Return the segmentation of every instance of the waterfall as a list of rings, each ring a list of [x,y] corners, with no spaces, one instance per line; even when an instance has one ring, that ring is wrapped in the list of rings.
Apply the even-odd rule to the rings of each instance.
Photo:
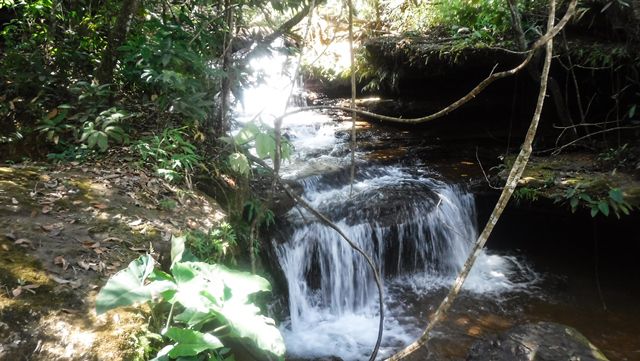
[[[425,276],[420,282],[422,290],[442,286],[456,275],[464,262],[476,237],[475,206],[473,196],[459,188],[397,166],[368,167],[360,172],[353,186],[355,192],[350,196],[350,184],[338,175],[327,177],[315,176],[303,181],[304,196],[315,207],[327,215],[356,243],[372,257],[380,272],[387,280]],[[284,331],[287,336],[289,352],[309,357],[336,355],[344,359],[363,359],[375,340],[377,291],[372,273],[363,257],[357,253],[332,229],[313,220],[313,216],[295,209],[289,212],[288,218],[293,230],[289,239],[275,246],[279,260],[287,280],[289,292],[290,320]],[[314,341],[311,345],[307,336],[329,331],[329,343],[343,346],[317,349]],[[406,343],[410,336],[396,329],[386,335],[385,344]],[[348,335],[336,331],[353,328],[344,324],[349,321],[362,323],[367,330],[351,330]],[[359,339],[363,334],[371,337]],[[354,338],[348,343],[345,338]]]
[[[336,135],[346,132],[351,125],[346,122],[337,122],[325,113],[301,112],[286,119],[283,130],[295,148],[294,156],[280,167],[281,175],[300,184],[306,200],[335,223],[374,260],[385,286],[385,323],[380,358],[384,358],[415,339],[423,326],[422,308],[417,315],[402,308],[406,298],[419,297],[449,287],[464,262],[477,235],[475,204],[473,196],[461,187],[449,184],[418,160],[388,165],[364,160],[361,152],[356,152],[357,172],[351,191],[349,146],[345,138]],[[305,359],[323,358],[336,356],[346,361],[367,359],[376,340],[378,324],[377,290],[372,273],[363,257],[355,252],[334,230],[316,221],[312,214],[295,207],[286,216],[288,231],[282,230],[283,238],[273,240],[274,249],[288,285],[290,317],[281,324],[289,356]],[[536,281],[535,274],[516,258],[484,253],[477,261],[465,286],[465,291],[481,295],[524,289]],[[242,122],[258,118],[267,124],[284,109],[290,90],[290,80],[281,72],[283,61],[279,55],[268,61],[261,60],[253,66],[271,75],[268,81],[257,88],[245,90],[245,108],[238,110],[238,119]]]

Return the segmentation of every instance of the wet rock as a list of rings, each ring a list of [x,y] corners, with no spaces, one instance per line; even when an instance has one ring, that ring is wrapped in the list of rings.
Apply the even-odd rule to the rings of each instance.
[[[571,327],[551,322],[539,322],[516,326],[492,339],[478,341],[472,346],[466,359],[468,361],[579,361],[604,361],[608,360],[597,347],[592,344],[588,339],[575,329]]]

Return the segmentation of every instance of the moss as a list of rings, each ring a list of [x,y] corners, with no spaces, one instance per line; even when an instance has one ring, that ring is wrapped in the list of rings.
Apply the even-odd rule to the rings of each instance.
[[[535,191],[537,195],[553,200],[568,201],[565,196],[566,192],[571,188],[580,187],[581,191],[589,195],[594,199],[608,199],[610,189],[619,188],[623,193],[625,201],[635,208],[640,207],[640,183],[630,175],[622,172],[605,172],[597,168],[592,155],[582,154],[574,154],[551,157],[531,157],[519,183],[519,187]],[[500,177],[505,179],[516,156],[509,156],[504,159],[505,169],[500,173]]]

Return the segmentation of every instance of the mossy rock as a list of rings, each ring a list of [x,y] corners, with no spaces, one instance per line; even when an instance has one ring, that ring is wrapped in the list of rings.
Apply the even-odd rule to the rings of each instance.
[[[492,339],[478,341],[470,348],[466,361],[568,361],[572,360],[589,361],[608,361],[605,355],[583,335],[575,329],[565,325],[549,322],[540,322],[520,325],[516,326]]]

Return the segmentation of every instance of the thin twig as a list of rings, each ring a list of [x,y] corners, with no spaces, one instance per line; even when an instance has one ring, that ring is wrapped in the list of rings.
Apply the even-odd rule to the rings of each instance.
[[[475,151],[476,159],[477,161],[488,185],[490,188],[498,190],[502,189],[503,188],[493,186],[488,178],[487,174],[484,169],[479,158],[478,153],[478,147],[476,147],[476,153]]]
[[[545,152],[553,150],[552,154],[555,155],[559,154],[563,150],[568,147],[580,141],[595,135],[602,134],[607,132],[621,130],[636,129],[640,129],[640,126],[620,126],[622,127],[617,127],[606,129],[588,134],[572,141],[556,149],[548,149],[540,152]]]

